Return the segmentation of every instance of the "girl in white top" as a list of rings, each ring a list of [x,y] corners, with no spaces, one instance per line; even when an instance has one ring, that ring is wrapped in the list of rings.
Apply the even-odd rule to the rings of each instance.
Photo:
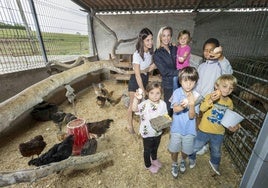
[[[131,75],[128,85],[129,96],[130,98],[128,113],[128,123],[127,128],[130,134],[134,134],[135,132],[133,126],[133,115],[132,106],[134,95],[137,89],[140,88],[145,92],[145,88],[148,83],[148,76],[150,76],[146,73],[154,69],[154,64],[152,64],[153,44],[153,35],[151,31],[147,28],[145,28],[140,31],[138,38],[138,41],[136,45],[136,50],[133,55],[133,63],[132,61],[133,66],[134,74]]]
[[[157,153],[161,138],[162,131],[157,131],[153,129],[151,125],[150,120],[159,116],[165,115],[168,116],[167,106],[165,102],[161,99],[162,91],[161,84],[157,82],[150,82],[147,86],[146,90],[148,95],[148,99],[142,101],[143,96],[143,92],[138,91],[141,89],[137,89],[133,103],[132,110],[136,112],[140,117],[140,127],[139,131],[143,139],[144,155],[144,163],[146,168],[152,173],[157,173],[162,166],[161,162],[157,158]]]

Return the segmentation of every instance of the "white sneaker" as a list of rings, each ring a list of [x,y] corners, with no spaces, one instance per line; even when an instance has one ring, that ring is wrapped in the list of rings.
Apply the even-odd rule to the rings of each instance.
[[[196,154],[201,155],[205,154],[208,150],[208,146],[209,147],[207,143],[206,145],[204,145],[202,149],[197,152],[196,153]]]
[[[177,163],[173,163],[172,165],[171,172],[173,177],[176,178],[178,177],[179,169],[179,167]]]

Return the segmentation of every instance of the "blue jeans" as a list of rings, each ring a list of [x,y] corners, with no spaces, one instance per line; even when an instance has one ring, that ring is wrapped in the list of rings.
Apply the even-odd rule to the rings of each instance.
[[[195,160],[196,160],[196,152],[200,150],[205,145],[209,142],[210,150],[210,159],[211,163],[216,164],[214,165],[219,165],[221,160],[221,147],[223,142],[224,136],[225,135],[217,134],[213,134],[207,133],[200,131],[198,131],[195,139],[194,146],[194,153],[190,155],[189,156],[190,159]]]

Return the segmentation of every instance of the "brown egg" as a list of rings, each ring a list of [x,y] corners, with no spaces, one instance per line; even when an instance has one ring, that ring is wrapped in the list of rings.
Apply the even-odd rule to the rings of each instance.
[[[220,90],[216,90],[217,96],[221,96],[221,91]]]

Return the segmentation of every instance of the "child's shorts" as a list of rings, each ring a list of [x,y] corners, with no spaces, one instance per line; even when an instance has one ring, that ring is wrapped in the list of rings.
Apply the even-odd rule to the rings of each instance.
[[[170,135],[170,139],[168,148],[170,152],[175,153],[182,151],[184,153],[188,155],[192,154],[194,150],[193,151],[194,145],[194,140],[195,136],[193,135],[184,135],[184,136],[178,133],[171,133]]]

